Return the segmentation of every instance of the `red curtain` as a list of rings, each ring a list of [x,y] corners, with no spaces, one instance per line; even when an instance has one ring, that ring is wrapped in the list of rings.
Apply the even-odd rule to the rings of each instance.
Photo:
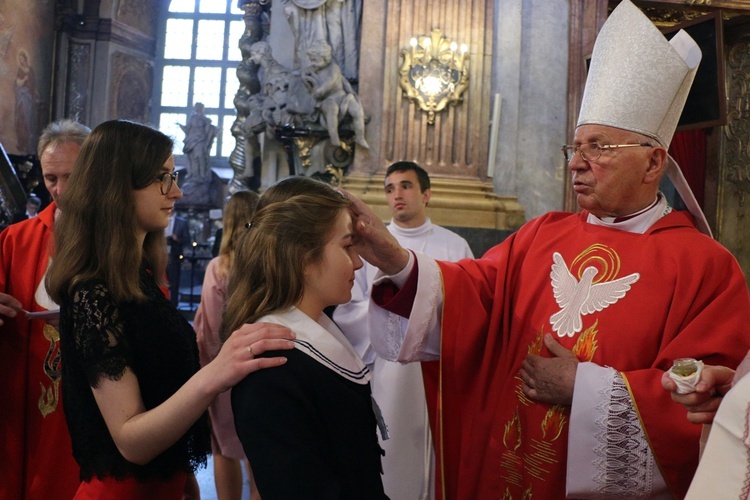
[[[706,135],[702,128],[675,133],[671,142],[669,153],[679,165],[684,175],[700,206],[703,207],[704,201],[706,162],[707,164],[706,149]]]

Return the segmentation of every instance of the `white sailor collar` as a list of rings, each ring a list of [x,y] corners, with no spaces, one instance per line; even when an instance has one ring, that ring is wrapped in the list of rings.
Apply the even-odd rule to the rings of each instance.
[[[260,318],[257,322],[267,322],[286,326],[296,334],[295,348],[301,351],[330,370],[351,381],[362,385],[367,384],[371,378],[371,373],[339,328],[335,324],[329,317],[322,313],[317,322],[294,306],[285,311]]]

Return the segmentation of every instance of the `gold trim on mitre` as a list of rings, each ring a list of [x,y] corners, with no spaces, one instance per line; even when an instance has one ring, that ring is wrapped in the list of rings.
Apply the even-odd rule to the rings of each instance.
[[[668,150],[702,56],[700,49],[695,41],[682,29],[669,42],[653,23],[629,0],[623,0],[607,19],[596,39],[583,97],[577,126],[592,124],[609,126],[649,136]],[[676,162],[669,156],[666,167],[667,174],[690,212],[695,218],[698,229],[705,234],[712,235],[706,219]]]

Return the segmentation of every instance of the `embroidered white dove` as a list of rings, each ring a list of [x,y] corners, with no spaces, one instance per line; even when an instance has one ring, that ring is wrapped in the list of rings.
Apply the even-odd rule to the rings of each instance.
[[[612,281],[593,284],[593,280],[598,270],[591,266],[585,269],[579,281],[571,274],[561,254],[554,252],[550,275],[555,299],[562,309],[549,317],[552,328],[561,337],[567,336],[571,337],[582,330],[582,316],[602,310],[622,298],[640,276],[638,272]]]

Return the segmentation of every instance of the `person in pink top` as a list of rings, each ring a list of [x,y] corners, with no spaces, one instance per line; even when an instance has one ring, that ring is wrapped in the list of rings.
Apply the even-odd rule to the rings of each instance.
[[[223,223],[223,235],[218,256],[210,261],[207,267],[201,294],[201,300],[194,319],[194,327],[197,337],[201,365],[205,366],[216,357],[221,347],[219,332],[227,291],[227,277],[233,261],[236,243],[246,223],[251,220],[258,198],[256,193],[249,191],[241,191],[234,194],[228,201],[224,210]],[[240,499],[242,491],[242,461],[247,466],[250,480],[251,500],[261,499],[255,486],[253,476],[236,433],[231,406],[230,392],[228,391],[217,397],[209,409],[215,486],[219,500]]]

